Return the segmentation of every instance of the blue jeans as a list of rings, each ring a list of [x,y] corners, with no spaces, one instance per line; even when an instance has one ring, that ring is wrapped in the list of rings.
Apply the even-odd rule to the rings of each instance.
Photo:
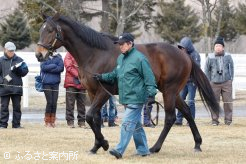
[[[116,106],[114,97],[110,97],[109,100],[109,112],[107,112],[107,101],[102,108],[101,113],[102,119],[104,118],[108,118],[108,121],[112,123],[113,121],[114,123],[114,120],[117,114],[116,112],[117,110],[116,111]]]
[[[137,154],[142,155],[150,154],[147,143],[146,135],[144,130],[142,126],[141,119],[141,113],[143,105],[144,104],[128,104],[125,108],[124,118],[122,123],[120,135],[120,141],[118,145],[116,146],[115,150],[121,154],[122,156],[125,151],[129,143],[132,136],[133,136],[134,141],[137,152]]]
[[[153,107],[152,103],[149,107],[149,109],[150,111],[147,110],[146,105],[144,105],[144,125],[147,125],[152,124],[151,121],[150,115],[148,115],[152,112]],[[150,113],[148,113],[149,111]]]
[[[190,109],[192,117],[193,117],[194,120],[195,118],[195,102],[196,88],[197,88],[195,84],[192,82],[188,82],[180,93],[181,98],[185,101],[188,94],[187,102],[188,100],[188,105]],[[178,123],[182,123],[183,117],[182,113],[178,111],[176,119],[177,124]]]

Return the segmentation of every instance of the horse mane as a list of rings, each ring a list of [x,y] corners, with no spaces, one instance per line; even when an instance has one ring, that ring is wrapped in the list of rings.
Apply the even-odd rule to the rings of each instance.
[[[99,49],[108,50],[108,39],[109,39],[114,42],[115,41],[119,38],[113,36],[109,34],[104,33],[100,33],[89,27],[85,25],[80,24],[77,22],[69,18],[64,16],[60,16],[59,20],[63,22],[71,28],[77,35],[80,39],[88,45],[92,47],[95,47]]]

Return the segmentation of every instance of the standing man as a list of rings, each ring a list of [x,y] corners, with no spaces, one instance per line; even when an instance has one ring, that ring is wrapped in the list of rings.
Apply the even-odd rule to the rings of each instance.
[[[190,109],[191,114],[194,120],[195,118],[195,98],[197,86],[194,83],[190,77],[183,89],[180,93],[181,98],[184,100],[188,101],[188,105]],[[200,56],[198,52],[196,51],[190,38],[188,37],[183,37],[178,45],[179,50],[180,49],[190,56],[190,57],[200,68]],[[183,116],[181,112],[179,110],[176,117],[176,120],[175,125],[182,125],[183,123]],[[188,99],[187,97],[188,95]]]
[[[66,71],[65,77],[64,88],[66,88],[66,115],[67,125],[71,128],[75,128],[74,123],[74,116],[75,100],[77,104],[77,110],[78,114],[77,116],[78,122],[78,126],[81,127],[85,127],[85,111],[86,113],[85,105],[85,101],[86,97],[85,93],[85,89],[81,83],[80,82],[78,76],[79,76],[78,67],[77,63],[73,57],[68,51],[64,59],[64,64]]]
[[[23,59],[16,55],[15,52],[16,48],[15,44],[11,42],[7,42],[4,47],[4,54],[5,55],[0,58],[0,87],[1,105],[0,124],[0,128],[7,128],[8,124],[9,116],[9,105],[10,99],[11,99],[13,107],[13,111],[12,128],[22,128],[21,124],[20,124],[22,112],[21,111],[21,97],[23,94],[23,88],[18,86],[23,86],[22,77],[26,76],[29,71],[27,66]]]
[[[134,140],[135,146],[137,150],[137,154],[143,156],[150,154],[147,143],[146,135],[141,122],[141,113],[143,106],[147,98],[147,105],[154,103],[154,97],[157,93],[156,89],[156,85],[155,78],[150,66],[147,58],[140,52],[134,47],[134,37],[129,33],[123,33],[115,43],[118,43],[122,54],[120,54],[117,60],[117,65],[115,69],[111,72],[100,75],[94,75],[94,78],[101,81],[109,82],[113,82],[117,81],[119,90],[119,99],[120,103],[124,105],[125,111],[120,134],[120,141],[118,145],[113,149],[108,152],[114,156],[118,159],[122,157],[129,143],[132,136]]]
[[[224,51],[224,41],[222,37],[218,37],[215,42],[214,45],[214,52],[208,55],[206,62],[205,69],[205,73],[208,78],[210,81],[213,90],[215,94],[216,98],[219,103],[221,94],[222,98],[225,116],[224,119],[224,123],[229,126],[232,122],[232,113],[233,109],[232,98],[232,82],[234,75],[234,64],[232,58],[230,54]],[[219,115],[215,114],[216,113],[211,113],[212,119],[212,125],[217,126],[219,123],[218,118],[219,120]]]
[[[108,127],[112,127],[119,126],[115,123],[115,119],[117,116],[117,111],[115,99],[113,96],[111,96],[108,101],[104,104],[101,110],[102,124],[101,128],[102,127],[104,127],[103,121],[104,122],[108,122]],[[107,110],[108,107],[108,112]],[[110,103],[107,103],[108,102]]]

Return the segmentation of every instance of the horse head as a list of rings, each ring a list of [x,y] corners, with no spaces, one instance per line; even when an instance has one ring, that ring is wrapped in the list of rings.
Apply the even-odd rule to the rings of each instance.
[[[40,29],[40,36],[39,40],[37,44],[36,53],[36,57],[39,62],[46,60],[54,51],[63,45],[63,36],[62,31],[60,25],[55,22],[59,19],[60,15],[57,13],[52,17],[47,16],[43,14],[42,14],[44,21],[44,22]]]

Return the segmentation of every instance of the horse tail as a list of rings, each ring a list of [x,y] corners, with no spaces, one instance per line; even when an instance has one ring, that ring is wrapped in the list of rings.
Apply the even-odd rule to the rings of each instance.
[[[192,60],[191,59],[192,63],[191,77],[194,82],[197,86],[201,99],[207,110],[208,107],[211,113],[212,111],[217,114],[219,114],[220,110],[220,106],[218,102],[216,100],[215,95],[213,91],[209,81],[205,74],[204,73],[196,63]]]

